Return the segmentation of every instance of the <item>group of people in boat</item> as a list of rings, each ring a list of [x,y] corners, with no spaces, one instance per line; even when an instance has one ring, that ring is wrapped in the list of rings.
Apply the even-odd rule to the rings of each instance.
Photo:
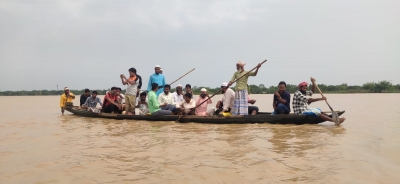
[[[97,95],[97,91],[93,91],[90,97],[90,89],[85,89],[85,93],[81,95],[80,104],[82,108],[92,112],[119,113],[130,115],[147,115],[158,116],[175,114],[180,115],[184,114],[189,115],[207,116],[214,115],[221,113],[229,113],[233,115],[253,115],[257,114],[259,110],[257,106],[252,106],[256,101],[248,97],[248,76],[256,76],[262,63],[258,64],[254,72],[249,72],[244,70],[245,62],[240,61],[236,63],[237,70],[233,75],[230,81],[221,84],[221,90],[223,97],[217,103],[215,107],[208,109],[208,105],[213,103],[206,89],[202,88],[199,97],[194,101],[190,83],[185,86],[185,92],[183,92],[182,85],[177,85],[175,93],[170,93],[171,86],[165,82],[165,78],[159,65],[155,65],[155,73],[150,76],[147,88],[148,93],[141,91],[142,83],[141,77],[134,68],[129,68],[129,78],[122,74],[120,76],[122,84],[127,86],[125,95],[121,94],[122,89],[117,87],[113,87],[106,94],[104,98],[104,104]],[[308,116],[317,116],[327,121],[333,121],[330,117],[322,113],[320,108],[308,108],[309,104],[317,101],[326,100],[326,97],[318,98],[310,98],[315,91],[315,79],[311,78],[312,86],[312,90],[307,90],[308,86],[308,82],[301,82],[298,86],[298,90],[294,94],[292,104],[294,114],[305,114]],[[286,83],[282,81],[278,84],[278,91],[274,93],[272,106],[274,110],[272,115],[281,114],[289,114],[291,110],[290,105],[291,99],[290,94],[286,90]],[[61,113],[63,114],[66,102],[71,102],[75,97],[66,86],[60,100]],[[236,81],[236,85],[233,91],[230,87]],[[96,108],[97,104],[102,105],[101,109]],[[345,118],[340,118],[340,122],[344,122]]]

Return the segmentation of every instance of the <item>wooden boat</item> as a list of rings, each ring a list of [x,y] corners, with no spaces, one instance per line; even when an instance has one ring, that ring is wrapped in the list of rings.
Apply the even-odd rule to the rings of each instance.
[[[325,121],[317,117],[313,117],[304,115],[291,114],[285,115],[271,115],[271,113],[265,112],[261,112],[255,115],[250,115],[234,116],[224,117],[219,115],[209,116],[200,116],[188,115],[182,118],[179,122],[183,123],[194,122],[198,123],[215,124],[235,124],[258,123],[283,124],[317,124]],[[105,118],[123,120],[123,119],[130,120],[160,121],[175,121],[181,116],[177,115],[158,116],[154,116],[146,115],[148,116],[136,115],[127,115],[119,114],[101,113],[101,114],[90,112],[74,105],[73,107],[66,108],[66,110],[76,115],[86,117],[101,118]],[[346,111],[339,111],[336,113],[340,116]],[[332,116],[328,114],[330,117]]]

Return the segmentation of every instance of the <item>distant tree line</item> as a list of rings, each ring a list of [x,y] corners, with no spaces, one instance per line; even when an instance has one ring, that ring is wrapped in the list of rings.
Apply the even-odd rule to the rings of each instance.
[[[388,81],[384,80],[376,83],[374,82],[370,82],[366,83],[361,86],[356,85],[350,86],[345,83],[338,85],[317,84],[323,93],[400,93],[400,84],[395,85]],[[4,91],[0,92],[0,96],[38,96],[55,95],[59,95],[64,92],[61,90],[36,90],[28,91],[22,90],[24,91]],[[252,94],[269,94],[273,93],[278,90],[278,86],[271,86],[267,88],[264,84],[257,85],[253,85],[249,85],[249,92]],[[220,90],[220,87],[213,88],[207,87],[197,86],[192,87],[194,94],[199,94],[201,89],[202,88],[206,88],[209,94],[212,94]],[[286,90],[291,93],[294,93],[298,89],[297,85],[287,84]],[[70,90],[73,94],[78,95],[83,94],[83,89],[81,90]],[[103,95],[109,90],[101,89],[96,89],[99,95]],[[171,89],[171,93],[175,91],[175,89]],[[309,88],[311,88],[311,83]]]

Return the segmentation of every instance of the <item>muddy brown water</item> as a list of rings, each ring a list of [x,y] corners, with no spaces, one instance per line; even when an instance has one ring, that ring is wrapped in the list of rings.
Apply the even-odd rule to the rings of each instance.
[[[400,94],[327,94],[328,100],[335,110],[347,110],[344,115],[347,119],[343,125],[338,127],[329,122],[316,125],[291,125],[247,124],[217,125],[190,123],[186,124],[171,122],[155,122],[124,120],[94,119],[75,116],[67,112],[62,117],[58,106],[59,96],[25,97],[0,97],[0,177],[0,183],[399,183],[400,176]],[[252,95],[261,111],[272,111],[272,95]],[[329,110],[325,102],[315,102],[312,106]],[[77,98],[73,104],[80,104]],[[214,98],[214,104],[220,96]]]

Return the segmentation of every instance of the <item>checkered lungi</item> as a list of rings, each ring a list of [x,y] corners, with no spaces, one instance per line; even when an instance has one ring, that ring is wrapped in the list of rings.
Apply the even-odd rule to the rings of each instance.
[[[235,91],[234,107],[233,108],[231,112],[234,115],[248,115],[248,95],[247,90],[241,90],[239,91]]]

